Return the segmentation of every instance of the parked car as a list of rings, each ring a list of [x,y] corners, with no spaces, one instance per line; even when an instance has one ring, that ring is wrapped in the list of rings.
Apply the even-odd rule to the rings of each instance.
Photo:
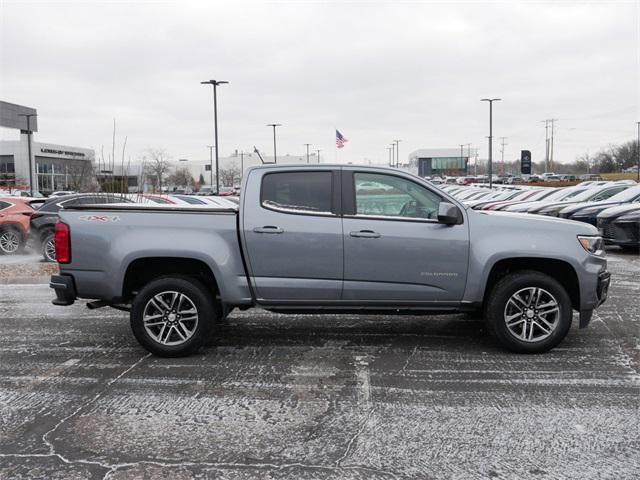
[[[18,253],[24,248],[28,238],[30,217],[34,210],[29,204],[29,200],[18,197],[4,197],[0,199],[0,254],[7,255]]]
[[[208,196],[215,195],[217,191],[215,187],[210,186],[206,185],[202,185],[196,195],[199,196]]]
[[[570,205],[585,202],[595,202],[605,200],[629,188],[629,185],[607,185],[603,186],[589,188],[585,191],[568,199],[551,203],[547,203],[543,205],[534,207],[528,209],[526,213],[558,217],[561,210]]]
[[[640,184],[626,189],[608,199],[595,202],[587,202],[575,204],[564,208],[559,213],[560,218],[568,218],[573,220],[586,222],[596,226],[598,214],[603,211],[614,206],[636,202],[640,202]]]
[[[588,325],[594,309],[606,299],[609,282],[602,240],[593,226],[576,222],[471,210],[452,197],[414,175],[395,169],[352,165],[326,166],[279,165],[252,167],[245,174],[241,206],[235,209],[178,209],[161,205],[142,209],[130,205],[72,206],[61,211],[56,228],[56,243],[60,274],[51,278],[57,305],[70,305],[78,298],[92,299],[91,308],[113,305],[129,309],[133,334],[148,351],[168,357],[190,354],[201,346],[218,320],[234,308],[246,309],[256,305],[277,312],[303,313],[342,312],[436,313],[483,310],[488,325],[502,346],[521,353],[545,352],[557,345],[570,330],[573,309],[580,311],[580,327]],[[358,190],[360,183],[373,181],[389,185],[393,193]]]
[[[597,227],[606,244],[617,245],[625,249],[634,250],[640,249],[640,204],[636,203],[632,203],[609,208],[599,213],[597,219]]]
[[[55,262],[55,250],[54,232],[60,209],[76,205],[94,205],[108,203],[134,203],[124,195],[118,194],[88,193],[77,194],[61,197],[53,197],[44,202],[40,208],[31,215],[30,222],[30,238],[34,243],[35,248],[40,250],[45,261],[50,262]]]
[[[70,195],[77,193],[78,192],[72,191],[55,191],[49,195],[49,199],[51,197],[58,197]]]

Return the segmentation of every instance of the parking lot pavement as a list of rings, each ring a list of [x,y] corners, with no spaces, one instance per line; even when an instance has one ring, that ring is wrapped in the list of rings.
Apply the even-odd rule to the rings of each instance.
[[[257,310],[233,313],[201,353],[181,360],[150,357],[131,337],[126,314],[112,309],[88,310],[81,304],[63,309],[50,305],[51,293],[46,285],[0,286],[0,478],[126,478],[317,479],[412,478],[429,479],[518,478],[633,479],[640,477],[640,344],[640,256],[610,254],[613,282],[609,300],[598,312],[588,330],[574,327],[565,341],[551,353],[533,356],[509,354],[499,349],[484,333],[482,323],[468,316],[402,317],[325,315],[288,317]]]

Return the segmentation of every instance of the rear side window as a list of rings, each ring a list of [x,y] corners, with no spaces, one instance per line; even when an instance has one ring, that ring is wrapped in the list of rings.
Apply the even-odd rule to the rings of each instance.
[[[0,201],[0,210],[4,209],[11,206],[13,204],[6,202],[4,202]]]
[[[332,173],[328,171],[315,172],[292,172],[270,173],[263,177],[261,193],[261,205],[266,208],[287,213],[328,214],[332,214]]]

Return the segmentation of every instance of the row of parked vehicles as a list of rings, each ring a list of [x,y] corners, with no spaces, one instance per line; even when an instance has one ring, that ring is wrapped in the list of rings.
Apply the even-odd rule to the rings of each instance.
[[[75,205],[122,204],[136,204],[148,206],[154,205],[197,208],[217,207],[222,208],[235,208],[238,203],[238,196],[199,196],[178,194],[174,195],[145,194],[77,193],[61,192],[61,194],[45,198],[37,198],[13,196],[0,196],[0,254],[7,255],[19,253],[28,245],[41,252],[44,260],[48,262],[55,262],[54,228],[61,209]]]
[[[630,179],[616,182],[600,181],[585,181],[575,186],[561,188],[535,187],[502,188],[490,190],[479,185],[473,186],[445,185],[440,188],[475,210],[498,211],[526,214],[534,214],[567,219],[588,223],[598,228],[606,244],[617,245],[625,249],[636,250],[640,249],[640,185]]]

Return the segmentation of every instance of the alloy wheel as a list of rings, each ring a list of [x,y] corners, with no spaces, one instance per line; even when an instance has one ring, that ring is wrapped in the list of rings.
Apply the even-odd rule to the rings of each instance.
[[[20,238],[17,232],[10,230],[6,230],[0,234],[0,250],[5,254],[12,254],[16,252],[19,248],[20,244]]]
[[[510,334],[522,342],[538,342],[550,336],[556,329],[560,321],[560,308],[557,299],[546,290],[538,287],[529,287],[516,291],[507,301],[504,311],[504,320]]]
[[[179,345],[190,339],[196,330],[198,323],[198,312],[192,300],[184,294],[176,291],[164,291],[153,296],[145,306],[143,314],[143,325],[148,335],[158,343],[169,346]]]
[[[48,261],[52,262],[56,262],[56,256],[55,243],[53,238],[51,238],[46,241],[44,248],[44,253]]]

